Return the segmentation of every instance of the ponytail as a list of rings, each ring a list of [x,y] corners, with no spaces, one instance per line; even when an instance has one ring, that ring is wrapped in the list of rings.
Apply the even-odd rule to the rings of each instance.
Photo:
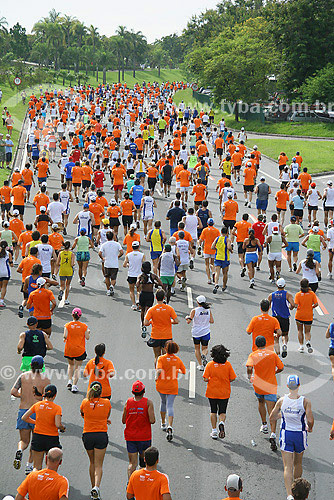
[[[104,355],[105,351],[105,345],[106,344],[102,343],[95,346],[95,352],[96,356],[94,362],[95,363],[94,372],[95,376],[99,376],[99,371],[97,367],[100,361],[100,358]]]
[[[88,400],[89,400],[100,397],[102,392],[102,387],[100,383],[98,382],[93,382],[88,392],[87,396]]]
[[[311,255],[307,256],[307,257],[305,261],[305,266],[309,269],[314,269],[315,265],[314,260],[312,255]]]

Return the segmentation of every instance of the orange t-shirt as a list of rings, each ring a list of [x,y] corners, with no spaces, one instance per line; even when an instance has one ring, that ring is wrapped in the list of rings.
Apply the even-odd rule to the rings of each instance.
[[[89,210],[94,216],[94,225],[100,226],[101,217],[104,213],[104,209],[102,208],[101,204],[100,204],[96,202],[89,204]]]
[[[102,392],[101,397],[109,397],[111,394],[111,388],[110,383],[109,374],[115,371],[113,363],[109,360],[102,357],[99,358],[99,363],[95,366],[95,358],[91,359],[86,365],[84,372],[84,376],[89,376],[88,388],[87,393],[88,393],[91,383],[95,381],[99,381],[102,386]]]
[[[275,196],[276,200],[276,207],[280,209],[286,210],[287,206],[287,202],[289,201],[289,195],[286,190],[281,190],[277,192]]]
[[[124,178],[126,175],[126,174],[124,170],[122,167],[114,167],[116,168],[112,169],[113,182],[114,186],[123,186],[124,182]]]
[[[255,176],[254,169],[250,167],[248,167],[244,169],[244,184],[245,186],[254,185],[254,178]]]
[[[37,174],[39,178],[45,178],[47,176],[48,166],[47,162],[39,162],[37,165],[38,170],[38,174]]]
[[[0,189],[1,202],[5,204],[6,204],[10,203],[11,199],[11,194],[12,188],[8,186],[2,186]]]
[[[110,218],[118,218],[120,214],[121,216],[121,211],[120,207],[116,205],[117,206],[109,206],[107,210],[107,213]]]
[[[91,181],[91,178],[93,174],[93,172],[92,168],[88,165],[84,165],[82,168],[81,166],[82,180],[86,180]],[[72,171],[73,173],[73,170]]]
[[[64,240],[63,236],[59,233],[57,232],[55,232],[49,235],[49,244],[56,250],[61,250]]]
[[[316,294],[310,290],[306,293],[299,291],[295,296],[294,301],[297,305],[297,309],[295,315],[295,320],[308,321],[313,321],[313,309],[312,304],[318,304]]]
[[[21,172],[16,172],[14,171],[12,175],[12,187],[14,187],[18,184],[19,180],[22,180],[22,176]]]
[[[64,325],[67,330],[67,337],[65,343],[64,355],[71,357],[78,357],[85,353],[85,346],[86,342],[85,333],[87,329],[87,325],[79,321],[72,321]]]
[[[158,169],[154,168],[156,167],[151,166],[149,168],[148,166],[147,172],[148,178],[153,178],[153,179],[157,177],[158,173]]]
[[[55,424],[55,415],[62,415],[62,410],[60,406],[51,401],[43,400],[36,403],[30,408],[36,415],[36,425],[35,423],[34,433],[39,434],[53,436],[58,436],[58,429]]]
[[[17,185],[19,186],[15,186],[11,191],[11,196],[13,196],[13,205],[23,206],[25,202],[25,195],[27,191],[26,190],[22,185]]]
[[[82,178],[82,170],[80,166],[74,166],[72,169],[72,183],[75,184],[81,184]]]
[[[26,168],[22,170],[22,177],[24,181],[24,185],[28,185],[26,186],[32,185],[33,176],[33,172],[29,169]]]
[[[68,498],[69,494],[69,483],[66,477],[62,476],[55,471],[46,468],[41,470],[37,470],[30,473],[17,489],[17,492],[23,497],[25,497],[29,491],[29,500],[39,500],[42,498],[45,500],[64,497]]]
[[[223,149],[223,145],[224,143],[223,138],[217,137],[215,140],[215,145],[216,149]]]
[[[31,273],[32,268],[34,264],[41,264],[41,260],[36,257],[32,255],[28,255],[30,256],[23,258],[18,267],[18,269],[22,270],[22,282],[26,281],[25,280]]]
[[[49,197],[44,193],[40,193],[34,196],[33,202],[35,205],[36,211],[36,215],[40,215],[40,208],[41,206],[45,206],[47,208],[50,201]]]
[[[135,206],[132,200],[128,199],[129,200],[123,200],[120,204],[121,209],[122,211],[122,215],[127,216],[131,216],[135,207]]]
[[[252,351],[258,350],[255,344],[255,340],[258,335],[263,335],[266,339],[266,348],[273,348],[274,342],[274,332],[280,329],[280,325],[277,319],[265,313],[253,317],[247,328],[247,332],[252,334],[253,343],[252,347]]]
[[[28,308],[34,307],[34,316],[38,319],[51,319],[50,302],[55,299],[53,292],[51,290],[44,288],[40,288],[30,293],[27,303]]]
[[[284,366],[283,363],[275,352],[269,349],[257,349],[250,354],[247,361],[246,366],[253,367],[253,387],[255,392],[262,395],[269,394],[277,394],[277,382],[275,373],[276,371],[276,367],[283,370]]]
[[[163,304],[157,304],[149,309],[146,314],[145,318],[152,324],[151,337],[154,339],[172,339],[172,325],[171,320],[177,318],[175,310],[170,306],[166,304],[162,303]]]
[[[12,220],[11,218],[9,225],[9,229],[14,232],[17,237],[18,239],[24,230],[25,228],[23,222],[20,220],[22,219],[14,218]]]
[[[129,232],[124,238],[123,243],[123,245],[126,245],[126,254],[133,251],[132,244],[135,240],[136,241],[140,242],[140,235],[136,233],[134,233],[132,237]]]
[[[204,242],[204,254],[210,255],[214,255],[215,254],[215,250],[211,248],[214,241],[220,236],[220,232],[217,228],[212,226],[207,226],[209,227],[204,228],[200,236],[200,240]]]
[[[31,229],[20,234],[19,237],[18,244],[21,245],[22,243],[21,253],[23,258],[25,256],[26,246],[31,240],[32,242],[32,233]]]
[[[138,150],[139,151],[143,151],[143,147],[144,141],[143,139],[138,137],[138,138],[134,139],[136,140],[134,141],[137,146]]]
[[[80,410],[84,416],[84,424],[83,433],[92,432],[107,432],[108,428],[107,420],[109,416],[111,409],[111,404],[109,400],[101,397],[97,398],[94,398],[90,400],[86,398],[83,400],[80,406]]]
[[[206,192],[206,186],[203,184],[197,184],[193,186],[192,193],[195,194],[194,200],[195,202],[199,201],[203,201],[205,200]]]
[[[224,210],[224,214],[223,219],[226,220],[230,220],[234,221],[236,220],[236,216],[238,212],[238,204],[236,201],[231,199],[224,202],[223,206]]]
[[[135,496],[136,500],[161,500],[164,494],[168,494],[170,493],[168,476],[156,470],[150,471],[145,469],[141,469],[133,472],[129,480],[127,488],[127,493]]]
[[[243,158],[242,154],[239,152],[234,152],[231,158],[234,166],[241,166],[242,162],[242,158]]]
[[[186,372],[185,366],[179,357],[173,354],[166,354],[158,357],[156,369],[158,370],[162,370],[156,382],[156,388],[159,393],[166,394],[171,394],[178,395],[178,372],[185,374]]]
[[[249,234],[248,232],[250,227],[251,227],[251,223],[247,221],[241,220],[236,223],[234,227],[235,227],[237,231],[237,235],[236,240],[238,242],[244,242],[245,239],[248,238]]]
[[[312,178],[310,174],[307,172],[303,172],[299,174],[298,179],[299,181],[300,179],[301,186],[303,190],[308,190],[309,188],[310,183],[312,182]]]
[[[191,174],[190,171],[186,170],[187,169],[182,169],[177,176],[176,180],[180,182],[180,187],[189,187],[190,183]]]
[[[236,379],[236,375],[231,364],[228,360],[224,364],[211,361],[206,365],[203,375],[203,378],[209,379],[205,395],[207,398],[220,399],[229,399],[231,391],[230,382]]]

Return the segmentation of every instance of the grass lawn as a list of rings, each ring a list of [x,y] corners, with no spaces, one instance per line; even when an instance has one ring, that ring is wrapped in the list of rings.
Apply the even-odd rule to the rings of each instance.
[[[239,129],[243,126],[246,130],[260,133],[279,134],[295,136],[333,137],[334,137],[334,124],[320,123],[296,123],[290,122],[272,123],[268,122],[262,123],[256,120],[240,120],[236,122],[233,115],[230,115],[218,109],[214,109],[215,113],[215,120],[217,124],[223,115],[226,124],[228,128]],[[174,101],[178,104],[183,100],[188,105],[192,107],[196,106],[199,109],[205,108],[205,105],[209,110],[209,106],[206,105],[198,101],[193,97],[191,89],[177,91],[175,94]]]
[[[289,159],[289,163],[298,150],[303,158],[303,166],[307,167],[310,174],[334,170],[333,169],[334,141],[306,141],[287,139],[269,139],[257,138],[255,139],[248,140],[246,145],[251,148],[256,144],[262,153],[272,158],[277,159],[281,151],[284,151],[287,155]]]

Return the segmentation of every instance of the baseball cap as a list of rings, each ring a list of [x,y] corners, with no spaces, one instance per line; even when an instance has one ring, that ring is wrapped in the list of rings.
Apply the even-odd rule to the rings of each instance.
[[[293,162],[296,162],[296,158],[294,156],[292,159]]]
[[[277,233],[279,232],[279,228],[276,226],[274,226],[272,230],[272,232],[276,234]]]
[[[134,382],[132,386],[132,392],[135,393],[139,393],[145,390],[145,385],[140,381],[138,380]]]
[[[114,198],[110,200],[110,204],[112,205],[116,205],[116,201]]]
[[[91,196],[91,201],[96,201],[96,196],[94,195],[95,196]]]
[[[200,295],[196,297],[196,300],[199,304],[206,303],[206,297],[204,295]]]
[[[130,226],[130,229],[137,229],[137,225],[134,223],[133,222]]]
[[[295,389],[300,385],[300,381],[298,376],[294,374],[290,375],[288,375],[287,380],[287,387],[290,389]]]
[[[261,176],[260,181],[265,181],[265,177],[263,176]]]
[[[296,219],[297,221],[296,216],[291,216],[290,219],[292,221],[296,221]]]
[[[84,203],[83,206],[83,208],[89,208],[89,204],[88,203]]]
[[[40,209],[41,212],[46,212],[46,207],[45,206],[41,206]]]
[[[38,367],[41,368],[44,366],[44,360],[42,356],[40,355],[35,355],[37,356],[33,356],[31,360],[31,365],[33,364]]]
[[[41,185],[41,186],[45,186],[46,188],[47,184],[46,182],[42,182]]]
[[[242,484],[240,476],[239,476],[236,474],[230,474],[227,478],[226,485],[226,489],[229,490],[240,490]]]
[[[284,288],[286,284],[285,280],[283,279],[285,278],[279,278],[276,283],[279,288]]]
[[[317,226],[313,226],[312,230],[314,233],[318,233],[319,229],[319,227]]]
[[[38,321],[36,317],[32,316],[30,316],[27,320],[27,325],[30,326],[38,323]]]
[[[138,241],[134,241],[133,243],[132,241],[132,248],[138,248],[140,244]]]
[[[52,224],[52,229],[58,229],[58,225],[59,224],[56,223]]]
[[[310,249],[307,250],[307,256],[314,256],[314,250],[310,248]]]
[[[80,308],[77,307],[72,310],[72,315],[74,314],[78,314],[76,315],[80,316],[82,315],[82,312]]]
[[[46,282],[46,281],[43,277],[39,277],[36,281],[37,286],[40,287],[44,286]]]
[[[247,162],[247,166],[250,167],[252,166],[252,163],[251,162]]]
[[[134,179],[135,175],[134,177],[134,174],[130,174],[130,178],[133,179]]]
[[[228,193],[227,197],[230,199],[234,198],[233,197],[232,193]]]
[[[311,183],[311,188],[315,188],[316,187],[316,183],[314,182]]]
[[[3,221],[3,227],[9,227],[9,222],[5,221],[4,223]]]
[[[259,147],[256,145],[254,145],[253,148],[255,150]]]
[[[105,225],[108,225],[109,223],[109,219],[105,218],[101,220],[103,221],[101,222]]]
[[[80,231],[80,235],[81,233],[86,234],[87,232],[86,228],[81,228]]]
[[[67,153],[62,153],[62,156],[65,157],[67,156]]]
[[[241,127],[241,131],[244,131],[245,130],[244,127]]]
[[[165,251],[170,252],[171,250],[171,245],[169,244],[165,244],[165,248],[164,246]]]
[[[333,186],[331,185],[333,184],[331,180],[329,180],[328,182],[327,180],[327,185]]]
[[[13,215],[19,215],[19,210],[15,209],[14,211],[13,209]]]
[[[210,224],[210,226],[214,225],[214,221],[213,218],[209,218],[207,222],[209,226]]]

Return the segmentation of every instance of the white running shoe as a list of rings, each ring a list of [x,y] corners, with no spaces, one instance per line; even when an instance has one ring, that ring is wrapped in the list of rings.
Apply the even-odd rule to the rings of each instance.
[[[268,425],[266,424],[262,424],[260,428],[260,432],[265,433],[263,434],[268,434]]]
[[[218,434],[217,429],[212,429],[212,432],[210,433],[210,437],[215,440],[219,439],[218,438]]]
[[[72,393],[76,393],[80,391],[79,390],[77,386],[76,385],[72,385],[71,391]]]
[[[298,352],[302,353],[306,352],[305,351],[304,345],[300,345],[298,349]]]
[[[91,494],[91,499],[93,500],[97,500],[101,499],[100,492],[99,488],[96,486],[94,486],[91,491],[90,496]]]
[[[166,423],[162,423],[161,421],[161,429],[164,431],[168,430],[167,429],[167,424]]]
[[[204,371],[204,369],[203,365],[198,365],[197,368],[199,371]]]

